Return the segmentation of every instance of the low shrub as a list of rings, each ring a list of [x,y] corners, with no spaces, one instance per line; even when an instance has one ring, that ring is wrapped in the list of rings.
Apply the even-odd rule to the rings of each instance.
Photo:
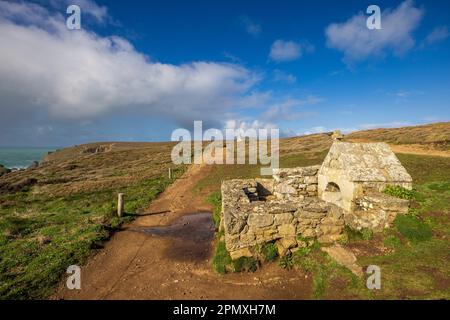
[[[287,270],[291,270],[294,264],[293,259],[291,253],[280,258],[279,265],[282,268]]]
[[[350,226],[345,226],[344,229],[344,233],[346,238],[346,242],[366,240],[365,241],[371,240],[373,236],[373,231],[369,229],[365,228],[360,230],[356,230],[349,227]]]
[[[414,199],[415,195],[415,191],[413,190],[409,190],[400,186],[394,185],[388,185],[382,192],[388,195],[402,199],[410,200]]]
[[[265,244],[264,244],[261,250],[263,257],[264,261],[266,261],[270,262],[276,260],[276,259],[278,256],[278,251],[276,246],[275,243],[267,243]]]
[[[258,262],[255,258],[251,257],[241,257],[237,259],[233,261],[232,260],[233,270],[235,272],[254,272],[257,270],[258,266]]]

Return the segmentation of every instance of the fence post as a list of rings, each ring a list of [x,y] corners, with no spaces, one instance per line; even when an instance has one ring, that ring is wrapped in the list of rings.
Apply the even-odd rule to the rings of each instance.
[[[124,209],[124,195],[123,193],[119,193],[118,196],[118,200],[117,213],[118,217],[122,217]]]
[[[170,167],[169,170],[169,179],[172,179],[172,171]]]

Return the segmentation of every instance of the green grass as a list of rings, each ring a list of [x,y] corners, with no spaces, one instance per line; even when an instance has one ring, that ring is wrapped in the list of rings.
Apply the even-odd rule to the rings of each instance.
[[[415,242],[424,241],[431,239],[432,235],[432,230],[427,224],[415,217],[407,215],[398,215],[394,222],[395,226],[400,233],[408,239]]]
[[[210,192],[219,192],[222,181],[232,179],[242,179],[262,177],[265,178],[272,178],[269,176],[260,176],[260,165],[254,165],[244,164],[242,165],[216,165],[211,167],[211,170],[207,176],[199,181],[194,188],[194,192],[199,192],[203,190],[206,190]],[[320,152],[318,153],[294,154],[284,156],[280,156],[280,167],[289,168],[287,167],[308,166],[321,164],[327,153],[328,152]]]
[[[222,236],[223,238],[223,233],[219,233],[218,235],[217,233],[217,242],[215,250],[215,253],[212,262],[213,268],[216,272],[220,274],[224,274],[228,272],[229,266],[233,265],[232,264],[232,261],[230,256],[226,248],[225,243],[221,238]]]
[[[420,155],[404,154],[396,154],[400,161],[406,168],[412,177],[413,181],[414,187],[426,183],[448,183],[450,180],[450,168],[449,158],[444,157],[424,156]]]
[[[213,207],[213,221],[216,229],[219,228],[220,224],[221,216],[221,201],[222,201],[220,192],[217,191],[212,193],[206,199],[208,203],[210,203]]]
[[[0,299],[33,299],[46,298],[52,294],[55,287],[68,267],[73,264],[82,265],[90,255],[92,248],[102,241],[108,239],[110,232],[125,222],[131,221],[138,211],[144,207],[171,183],[166,177],[159,177],[121,188],[117,190],[110,188],[87,193],[82,192],[64,196],[54,197],[50,195],[41,194],[35,195],[32,190],[10,194],[0,195],[0,262]],[[125,208],[126,214],[121,218],[115,217],[117,196],[118,191],[125,193]]]
[[[301,248],[309,250],[299,250],[294,253],[292,258],[293,266],[301,270],[308,275],[312,276],[313,292],[313,297],[316,299],[326,298],[328,289],[337,281],[339,281],[347,284],[347,288],[340,293],[343,295],[351,295],[353,296],[358,294],[365,298],[363,281],[346,268],[338,264],[324,252],[320,250],[320,246],[315,245],[307,248]]]
[[[259,177],[260,175],[260,169],[259,165],[216,165],[211,167],[211,170],[208,175],[199,181],[194,188],[193,192],[201,192],[202,190],[206,190],[210,192],[220,192],[221,181],[232,179],[239,179]]]
[[[280,168],[286,168],[299,167],[316,165],[320,165],[326,157],[328,150],[327,151],[312,153],[292,154],[284,156],[280,156]]]
[[[450,166],[449,158],[399,154],[399,158],[413,178],[414,188],[414,195],[412,199],[412,207],[407,215],[398,215],[392,228],[385,231],[380,239],[374,239],[368,244],[376,245],[377,241],[382,241],[383,245],[391,249],[390,253],[365,256],[358,258],[359,265],[368,265],[372,264],[380,266],[382,274],[382,289],[373,292],[374,298],[391,299],[450,299],[450,289],[448,285],[448,277],[450,270],[448,262],[450,258],[448,239],[450,235]]]

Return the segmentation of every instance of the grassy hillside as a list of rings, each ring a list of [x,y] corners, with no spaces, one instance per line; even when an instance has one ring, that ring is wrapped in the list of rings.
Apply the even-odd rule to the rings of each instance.
[[[346,140],[356,140],[381,141],[396,144],[418,144],[427,145],[433,148],[444,150],[450,150],[450,122],[444,122],[442,123],[436,123],[427,125],[408,127],[385,129],[377,129],[354,132],[345,137]]]
[[[5,174],[0,177],[0,299],[44,298],[49,296],[69,265],[80,264],[122,223],[130,220],[164,189],[170,182],[167,176],[168,167],[172,167],[170,156],[173,143],[107,143],[83,145],[65,149],[48,155],[39,167]],[[448,286],[448,271],[449,206],[450,158],[407,155],[399,154],[399,158],[413,177],[417,191],[415,202],[414,221],[401,221],[397,227],[387,231],[385,235],[368,240],[351,237],[349,244],[364,254],[358,256],[361,264],[379,263],[385,271],[387,292],[380,293],[380,297],[444,297]],[[442,148],[449,139],[448,123],[409,128],[372,130],[352,134],[347,137],[373,141],[387,141],[391,143],[429,143],[430,147]],[[332,142],[328,133],[285,139],[280,140],[280,167],[290,167],[320,164]],[[339,269],[305,259],[315,267],[314,279],[321,297],[366,297],[360,289],[364,286]],[[207,175],[193,191],[219,191],[221,180],[239,177],[255,177],[259,175],[259,165],[222,165],[212,167]],[[121,219],[115,217],[116,195],[119,191],[125,193],[127,215]],[[414,235],[416,228],[431,228],[432,237],[424,241],[415,242],[403,234]],[[405,269],[408,273],[407,282],[399,282]],[[185,168],[177,167],[175,173],[179,176]]]
[[[43,164],[37,168],[10,173],[0,178],[0,299],[12,299],[41,298],[50,295],[67,267],[72,264],[82,264],[89,255],[92,249],[101,246],[101,241],[107,239],[111,232],[122,223],[129,220],[140,210],[144,208],[170,183],[167,173],[169,166],[173,168],[170,157],[171,143],[149,143],[145,144],[121,143],[93,144],[66,149],[48,156]],[[127,215],[120,219],[115,216],[116,208],[116,195],[119,191],[125,193],[126,201],[125,210]],[[181,175],[183,167],[178,167],[174,174]]]

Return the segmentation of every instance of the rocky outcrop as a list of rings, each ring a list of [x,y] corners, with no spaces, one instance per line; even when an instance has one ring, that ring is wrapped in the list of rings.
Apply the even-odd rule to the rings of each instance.
[[[106,152],[111,151],[112,147],[111,143],[107,145],[103,145],[87,146],[80,152],[83,154],[93,154],[102,153]]]
[[[1,164],[0,165],[0,176],[1,176],[7,173],[11,172],[12,171]]]

